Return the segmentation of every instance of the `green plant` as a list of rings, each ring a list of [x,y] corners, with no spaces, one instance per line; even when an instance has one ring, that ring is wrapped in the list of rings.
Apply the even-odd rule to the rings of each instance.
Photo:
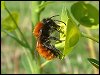
[[[74,4],[73,4],[71,8],[71,11],[76,20],[79,22],[79,25],[83,25],[83,26],[91,28],[91,29],[98,28],[99,24],[99,13],[97,9],[93,6],[92,5],[85,2],[78,2]],[[90,34],[88,35],[81,32],[82,37],[85,37],[90,39],[98,43],[100,43],[98,42],[100,41],[95,38],[89,35],[92,35]],[[93,63],[98,65],[99,67],[99,63],[95,62],[94,61],[98,61],[94,59],[94,60],[91,58],[87,59],[90,60],[88,61],[92,63],[93,62]],[[77,9],[78,9],[78,10],[77,11]],[[93,56],[93,55],[92,54],[92,56]]]
[[[98,11],[95,7],[88,3],[84,2],[77,2],[71,6],[71,11],[66,8],[66,6],[63,6],[61,16],[60,14],[61,20],[62,21],[66,23],[66,26],[61,23],[62,24],[58,24],[61,26],[61,30],[63,30],[64,34],[61,33],[60,36],[60,40],[66,40],[61,43],[56,43],[55,46],[61,50],[63,52],[64,56],[61,56],[62,60],[71,52],[77,43],[78,43],[79,39],[83,37],[88,38],[98,43],[100,42],[95,38],[89,34],[87,34],[83,32],[78,28],[81,26],[86,27],[86,29],[86,30],[90,30],[88,29],[87,28],[89,28],[94,29],[99,27],[99,19],[98,15],[99,15]],[[24,62],[25,69],[28,71],[28,69],[26,65],[26,63],[28,63],[30,67],[29,67],[31,71],[31,73],[39,73],[42,71],[38,71],[36,70],[41,70],[42,67],[43,67],[50,61],[46,61],[41,65],[41,59],[39,55],[37,55],[37,52],[35,50],[35,46],[36,42],[34,36],[32,36],[32,41],[32,45],[30,45],[25,37],[24,32],[23,34],[20,28],[19,29],[18,20],[19,14],[15,12],[11,12],[7,7],[4,1],[2,1],[1,5],[3,9],[5,9],[8,13],[10,15],[3,20],[2,21],[2,31],[6,33],[9,36],[15,40],[21,45],[25,48],[27,48],[26,50],[28,49],[31,53],[32,54],[28,57],[26,53],[27,61]],[[40,1],[35,1],[31,3],[31,12],[32,18],[31,16],[32,22],[32,30],[31,35],[32,35],[33,29],[36,24],[36,23],[40,21],[40,16],[45,8],[50,4],[54,3],[52,2]],[[89,60],[90,62],[94,62],[95,63],[99,66],[99,64],[93,61],[95,60]],[[20,37],[15,33],[19,32],[20,36]],[[32,66],[33,64],[38,65],[36,66]],[[32,61],[33,59],[33,63],[30,63],[32,62]],[[35,71],[35,67],[37,67],[36,69]],[[39,66],[41,66],[41,67],[40,69]],[[71,12],[72,14],[72,15],[70,14]],[[77,22],[75,21],[76,19],[77,21]],[[8,24],[9,22],[9,26]],[[73,17],[75,18],[72,18]]]

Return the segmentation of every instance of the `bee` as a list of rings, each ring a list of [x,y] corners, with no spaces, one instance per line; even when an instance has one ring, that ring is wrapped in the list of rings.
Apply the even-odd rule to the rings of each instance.
[[[61,51],[57,49],[54,45],[51,44],[51,40],[55,40],[61,42],[62,42],[62,41],[55,37],[51,36],[52,33],[56,31],[61,32],[60,28],[61,27],[54,22],[56,21],[61,22],[65,24],[66,25],[64,22],[57,20],[53,20],[52,18],[56,16],[58,16],[60,15],[55,15],[55,16],[51,16],[53,17],[43,19],[41,22],[38,22],[34,29],[33,33],[37,40],[36,50],[37,50],[39,54],[45,58],[45,59],[50,60],[54,58],[59,57],[59,59],[61,55],[63,55]]]

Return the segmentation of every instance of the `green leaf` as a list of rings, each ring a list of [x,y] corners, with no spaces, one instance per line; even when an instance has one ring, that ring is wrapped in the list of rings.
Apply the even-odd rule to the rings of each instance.
[[[61,25],[60,23],[61,29],[63,33],[60,33],[60,40],[66,40],[62,42],[61,43],[57,43],[55,46],[63,51],[64,56],[69,54],[72,50],[73,48],[77,43],[79,41],[80,33],[78,26],[76,24],[72,19],[67,9],[65,7],[62,9],[61,20],[62,21],[66,24],[65,26],[62,22]]]
[[[82,25],[87,27],[94,28],[98,28],[99,20],[99,12],[98,11],[93,5],[85,3],[86,2],[77,2],[71,6],[71,11],[76,20]]]
[[[95,59],[91,58],[88,58],[88,61],[94,66],[98,69],[99,69],[99,61]]]
[[[60,33],[60,40],[65,40],[66,39],[66,36],[65,36],[66,35],[66,28],[67,26],[66,25],[67,25],[67,21],[68,21],[67,11],[65,7],[62,9],[62,13],[61,13],[61,21],[63,21],[64,23],[61,23],[59,24],[61,28],[61,30],[63,33]],[[63,52],[64,51],[64,47],[65,47],[65,41],[62,41],[61,43],[58,43],[54,45],[60,50]],[[61,59],[63,59],[63,56],[60,57]],[[64,23],[66,23],[64,24]],[[66,25],[65,25],[66,24]]]
[[[5,1],[1,1],[1,9],[5,9]]]
[[[68,21],[67,26],[67,30],[65,42],[65,46],[64,51],[63,50],[64,55],[68,55],[72,50],[73,48],[77,43],[79,41],[80,33],[79,29],[77,25],[73,20],[70,15],[68,11],[67,10],[68,18],[69,18]]]
[[[8,31],[14,31],[16,28],[16,26],[11,17],[12,16],[7,16],[7,17],[3,19],[2,24],[2,28]],[[17,24],[18,22],[18,13],[14,12],[12,13],[11,13],[16,22]]]

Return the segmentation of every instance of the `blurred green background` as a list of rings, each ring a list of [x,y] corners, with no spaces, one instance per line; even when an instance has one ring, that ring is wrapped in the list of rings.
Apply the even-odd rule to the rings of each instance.
[[[95,67],[95,70],[92,65],[91,65],[87,59],[87,58],[91,57],[91,53],[90,51],[88,39],[84,38],[80,38],[79,42],[77,44],[74,48],[72,52],[63,60],[56,59],[47,63],[45,66],[40,69],[41,70],[36,72],[38,73],[47,74],[91,74],[98,73],[98,71]],[[30,69],[29,71],[25,69],[25,66],[27,66],[27,65],[23,65],[23,61],[27,60],[26,59],[25,52],[26,51],[28,50],[24,48],[18,44],[18,43],[8,36],[3,32],[1,32],[1,73],[4,74],[19,73],[23,74],[30,73]],[[31,24],[31,8],[32,8],[30,4],[31,4],[31,1],[6,1],[6,5],[10,11],[14,11],[19,13],[19,22],[18,24],[22,32],[23,32],[29,43],[30,44],[32,43],[31,32],[32,27]],[[40,16],[40,20],[42,20],[44,18],[49,17],[53,15],[61,14],[62,8],[65,4],[70,11],[70,6],[74,3],[76,2],[74,1],[54,1],[54,3],[52,3],[46,6],[46,7],[43,11]],[[94,52],[95,58],[99,60],[99,44],[95,42],[92,41],[93,43]],[[95,29],[90,31],[93,36],[99,37],[99,29]],[[99,2],[97,1],[87,1],[89,2],[93,5],[99,10]],[[4,10],[2,10],[1,13],[1,21],[9,14]],[[84,32],[87,31],[82,27],[80,27],[80,30]],[[46,60],[43,58],[41,58],[41,63],[42,63]],[[36,66],[32,68],[34,68],[34,69],[38,66]],[[32,18],[34,18],[33,16]],[[34,63],[33,65],[35,65]],[[59,17],[58,18],[59,20]]]

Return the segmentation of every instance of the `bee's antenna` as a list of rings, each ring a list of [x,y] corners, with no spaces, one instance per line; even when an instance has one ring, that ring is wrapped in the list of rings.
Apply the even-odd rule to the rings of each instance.
[[[49,18],[52,18],[60,15],[55,15],[53,16]]]
[[[55,20],[53,21],[56,21],[61,22],[65,24],[66,25],[63,21]]]

